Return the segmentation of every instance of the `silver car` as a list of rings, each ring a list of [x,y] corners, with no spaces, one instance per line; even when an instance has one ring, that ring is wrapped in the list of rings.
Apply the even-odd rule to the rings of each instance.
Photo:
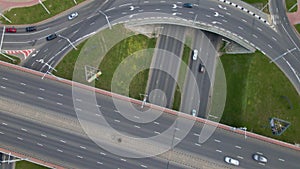
[[[76,12],[74,12],[72,13],[68,16],[69,21],[70,20],[71,20],[77,17],[78,15],[78,13]]]

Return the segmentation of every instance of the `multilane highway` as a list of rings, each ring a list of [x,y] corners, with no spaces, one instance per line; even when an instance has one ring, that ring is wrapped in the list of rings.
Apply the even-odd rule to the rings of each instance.
[[[100,164],[96,162],[107,163],[107,168],[114,168],[123,162],[116,156],[111,154],[111,158],[104,162],[101,154],[104,150],[98,147],[87,139],[83,139],[70,131],[65,132],[54,129],[44,124],[33,123],[21,118],[10,118],[10,112],[2,112],[0,124],[1,140],[2,144],[12,146],[20,152],[39,158],[46,158],[50,162],[79,167],[85,165],[89,168],[95,168]],[[254,139],[249,137],[245,139],[243,134],[239,134],[218,128],[210,138],[205,143],[199,143],[199,135],[204,124],[197,122],[181,141],[179,137],[182,128],[174,128],[174,135],[167,135],[168,145],[173,139],[181,142],[174,147],[173,151],[184,152],[187,156],[191,155],[200,159],[206,159],[211,162],[220,166],[226,165],[223,161],[224,156],[230,156],[240,159],[241,167],[248,168],[297,168],[300,155],[298,151]],[[71,86],[47,79],[43,80],[40,77],[0,66],[0,82],[1,98],[13,99],[17,101],[33,107],[42,108],[53,112],[57,115],[75,119],[76,115],[72,101],[72,91]],[[91,112],[87,120],[93,123],[98,123],[97,118],[106,118],[109,123],[117,130],[125,134],[144,138],[160,134],[173,124],[176,120],[176,116],[165,113],[153,122],[143,124],[130,121],[123,117],[114,107],[110,97],[98,93],[96,96],[99,108],[103,112],[100,116]],[[133,168],[137,168],[141,165],[153,166],[155,168],[166,168],[166,161],[159,156],[144,159],[149,163],[143,163],[143,159],[135,160],[132,161]],[[266,165],[260,164],[251,159],[251,155],[257,152],[262,153],[268,157],[269,161]],[[82,99],[76,99],[74,101],[86,104],[91,104]],[[125,106],[121,111],[127,109]],[[117,161],[113,166],[111,163]]]

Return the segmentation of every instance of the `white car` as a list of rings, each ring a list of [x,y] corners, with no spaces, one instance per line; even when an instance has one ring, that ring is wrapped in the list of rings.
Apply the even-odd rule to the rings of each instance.
[[[230,157],[225,157],[225,159],[224,159],[226,163],[237,166],[239,166],[239,161]]]
[[[78,15],[78,13],[76,12],[74,12],[72,13],[68,16],[69,21],[70,20],[71,20],[77,17]]]
[[[193,51],[193,58],[192,56],[193,60],[197,60],[198,55],[198,51],[199,50],[195,49]]]

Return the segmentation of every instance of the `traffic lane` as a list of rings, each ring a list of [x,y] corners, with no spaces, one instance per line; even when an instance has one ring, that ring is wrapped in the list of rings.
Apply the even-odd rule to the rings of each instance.
[[[201,155],[202,152],[205,152],[205,156],[207,156],[213,159],[216,157],[220,159],[216,160],[223,160],[225,155],[229,155],[238,159],[242,160],[237,156],[243,157],[243,159],[251,159],[253,154],[257,152],[262,153],[269,159],[268,167],[270,166],[274,168],[278,166],[283,166],[278,168],[285,168],[288,164],[289,168],[297,168],[296,159],[299,159],[300,153],[294,150],[282,147],[262,141],[258,140],[248,137],[245,139],[244,135],[235,134],[232,132],[223,130],[218,128],[208,140],[202,144],[196,145],[199,139],[199,135],[202,129],[202,124],[197,123],[192,129],[189,134],[177,147],[183,149],[190,152]],[[252,160],[252,165],[256,164],[258,163]],[[280,159],[285,160],[284,164]],[[205,151],[199,150],[203,148]]]
[[[62,90],[57,90],[61,88],[57,86],[56,82],[52,82],[55,84],[48,83],[49,81],[45,80],[38,82],[39,78],[36,76],[37,81],[33,80],[28,84],[27,81],[20,80],[20,77],[15,74],[11,74],[10,76],[15,78],[16,83],[8,84],[0,84],[3,86],[9,86],[16,87],[16,89],[11,89],[11,87],[7,87],[1,95],[12,99],[19,99],[20,102],[24,102],[30,105],[35,105],[39,106],[44,109],[49,110],[56,112],[62,113],[71,117],[76,117],[76,113],[74,111],[73,98],[79,107],[82,103],[86,107],[97,107],[92,102],[87,99],[91,96],[84,93],[80,93],[82,98],[74,98],[71,96],[71,92],[68,92],[68,86],[63,88]],[[101,95],[96,95],[96,100],[98,100],[98,106],[104,117],[108,119],[111,118],[113,121],[117,119],[122,121],[122,122],[127,120],[121,115],[115,107],[110,97],[105,96]],[[156,119],[156,125],[154,126],[159,126],[159,128],[155,130],[161,129],[165,129],[169,127],[175,120],[171,118],[168,123],[165,119],[163,124],[159,122],[165,118],[164,117]],[[15,93],[15,90],[19,88],[25,88],[21,83],[26,84],[25,89],[28,86],[28,94],[24,95],[19,93]],[[125,105],[128,105],[124,102],[123,106],[122,113],[129,111],[132,110]],[[92,121],[96,121],[92,118],[95,118],[97,112],[91,111],[89,114]],[[37,97],[35,93],[41,93],[44,92],[46,93]],[[143,118],[142,114],[138,114],[135,116]],[[40,85],[44,88],[34,87],[35,85]],[[15,94],[22,95],[16,98],[15,98]],[[146,126],[148,124],[141,124],[141,127]],[[24,79],[31,79],[28,77],[24,76]],[[132,122],[132,126],[138,125]],[[137,105],[132,105],[138,108],[140,107]],[[11,78],[7,81],[14,81]],[[57,105],[58,102],[64,105]],[[44,99],[37,98],[39,97],[44,98]],[[50,94],[53,92],[55,94]]]
[[[9,120],[11,121],[6,121],[8,125],[4,128],[0,126],[0,130],[5,133],[10,133],[17,132],[13,134],[12,133],[13,137],[17,136],[23,139],[21,141],[29,139],[33,140],[32,144],[36,144],[39,143],[38,147],[42,145],[43,148],[47,148],[51,151],[64,154],[70,156],[74,158],[83,159],[90,159],[93,164],[96,160],[100,160],[96,158],[102,155],[101,160],[102,163],[109,164],[118,162],[123,163],[121,162],[131,163],[137,165],[135,168],[137,167],[139,163],[145,165],[153,165],[153,159],[148,158],[135,160],[119,157],[109,153],[102,149],[88,138],[83,137],[61,131],[56,131],[56,129],[52,129],[39,124],[33,124],[26,122],[22,122],[25,120],[19,119],[15,119],[11,120],[9,118],[4,120]],[[157,166],[165,166],[164,162],[159,162],[154,165]],[[8,126],[13,126],[11,130],[7,130]],[[56,144],[56,142],[61,142],[58,140],[62,140],[65,142]],[[112,161],[107,162],[107,160],[102,160],[103,159],[109,159]],[[26,132],[19,129],[28,129]],[[43,133],[44,137],[39,134]],[[87,151],[88,155],[83,152]],[[154,161],[159,161],[159,158]],[[146,164],[146,161],[149,161],[148,164]],[[42,132],[40,130],[46,130]],[[20,133],[15,131],[20,131]],[[25,133],[23,135],[22,131]],[[26,137],[28,134],[28,138]]]

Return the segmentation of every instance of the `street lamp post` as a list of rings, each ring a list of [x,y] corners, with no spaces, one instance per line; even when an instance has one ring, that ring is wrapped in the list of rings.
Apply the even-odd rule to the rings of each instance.
[[[50,12],[42,2],[43,1],[39,0],[39,2],[46,11],[49,15],[50,13]]]
[[[245,127],[240,127],[239,129],[244,131],[244,136],[246,140],[247,136],[246,134],[247,128]]]
[[[103,14],[105,17],[109,27],[109,29],[112,29],[111,25],[109,21],[108,17],[105,13],[100,10],[99,9],[99,13]]]
[[[61,35],[57,35],[60,37],[68,41],[75,50],[78,50],[74,44],[70,41],[70,39]]]

